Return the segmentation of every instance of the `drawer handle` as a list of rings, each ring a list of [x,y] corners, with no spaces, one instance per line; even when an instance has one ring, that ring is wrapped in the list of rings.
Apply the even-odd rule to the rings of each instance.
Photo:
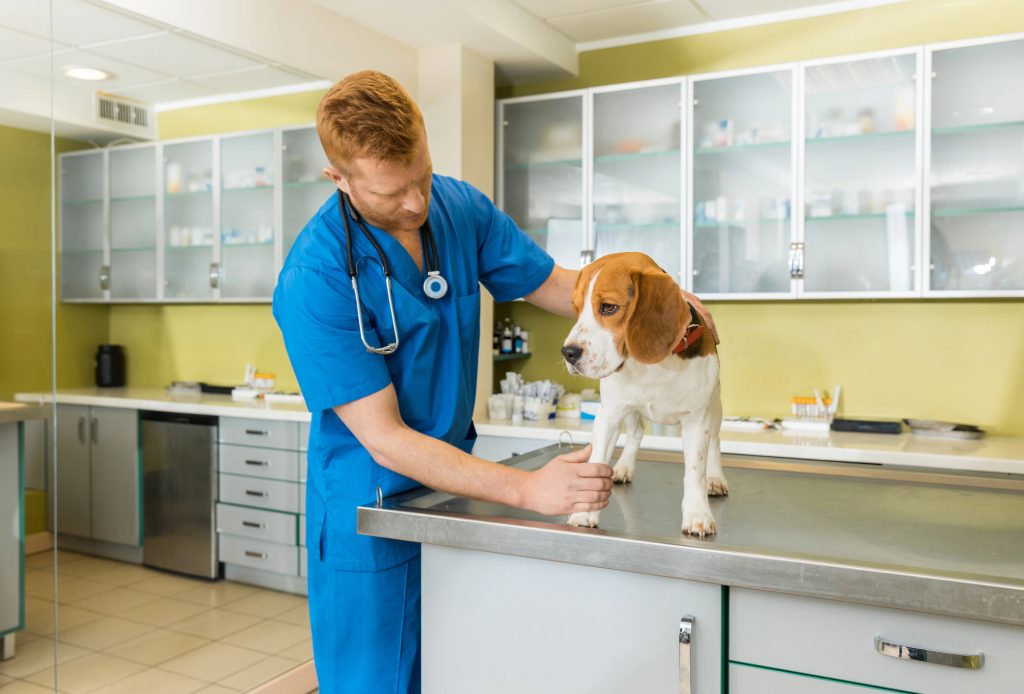
[[[695,615],[686,615],[681,618],[679,628],[679,694],[692,694],[692,680],[691,657],[690,649],[694,634]]]
[[[267,559],[268,555],[263,552],[257,552],[249,550],[245,550],[245,556],[253,558],[262,559]]]
[[[245,432],[246,434],[256,436],[265,436],[269,435],[269,431],[265,430],[246,429]]]
[[[265,498],[269,496],[268,492],[252,490],[245,490],[245,494],[249,496]]]
[[[262,529],[266,527],[264,523],[255,522],[251,521],[242,521],[242,526],[253,528]]]
[[[245,465],[260,466],[264,467],[269,466],[269,461],[251,460],[245,460]]]
[[[899,659],[916,661],[966,669],[980,669],[984,662],[984,654],[968,655],[949,653],[893,643],[877,635],[874,640],[876,651],[880,654]]]

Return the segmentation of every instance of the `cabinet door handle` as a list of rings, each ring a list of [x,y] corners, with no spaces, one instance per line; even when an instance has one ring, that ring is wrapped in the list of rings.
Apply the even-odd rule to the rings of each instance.
[[[695,615],[686,615],[681,618],[679,628],[679,694],[691,694],[693,690],[692,685],[691,646],[694,634]]]
[[[210,263],[209,272],[209,280],[211,288],[219,288],[220,272],[220,268],[219,263],[214,262]]]
[[[245,556],[254,558],[263,559],[267,559],[268,555],[263,552],[257,552],[249,550],[245,550]]]
[[[980,669],[984,662],[984,654],[979,654],[968,655],[951,653],[898,644],[876,635],[874,642],[876,651],[880,654],[899,659],[916,661],[966,669]]]
[[[804,244],[799,242],[790,243],[789,268],[791,279],[800,279],[804,277],[804,255],[803,257]]]
[[[246,429],[245,432],[247,435],[260,436],[267,436],[270,431],[264,430]]]
[[[249,521],[242,521],[242,526],[259,529],[264,529],[265,525],[264,523]]]
[[[98,420],[94,416],[91,420],[91,432],[92,444],[94,445],[98,444]]]
[[[266,492],[262,491],[250,490],[245,490],[245,494],[249,496],[258,497],[264,498],[270,495]]]
[[[269,461],[251,460],[245,460],[246,465],[266,467],[269,466]]]
[[[103,265],[100,267],[99,278],[100,290],[106,290],[110,288],[110,265]]]
[[[78,424],[78,438],[80,443],[84,445],[86,441],[85,434],[85,416],[79,417]]]

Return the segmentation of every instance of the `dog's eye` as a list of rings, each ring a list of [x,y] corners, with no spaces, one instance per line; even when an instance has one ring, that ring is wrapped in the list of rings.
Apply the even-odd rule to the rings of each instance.
[[[600,306],[600,314],[603,316],[608,316],[612,315],[619,309],[619,305],[605,303]]]

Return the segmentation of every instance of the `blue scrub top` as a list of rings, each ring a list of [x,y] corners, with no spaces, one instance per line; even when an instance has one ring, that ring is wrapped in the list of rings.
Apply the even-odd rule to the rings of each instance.
[[[460,180],[433,175],[429,218],[439,251],[442,274],[449,282],[449,291],[440,301],[425,297],[422,286],[424,277],[405,249],[387,232],[368,226],[390,262],[400,345],[393,355],[370,354],[360,340],[354,294],[347,271],[346,238],[337,195],[333,195],[301,231],[283,266],[274,294],[273,313],[283,335],[287,351],[312,419],[308,449],[307,546],[330,567],[342,570],[371,571],[392,567],[419,554],[419,544],[356,535],[356,507],[374,502],[378,486],[385,497],[420,485],[377,464],[330,408],[368,396],[393,383],[403,421],[416,431],[467,449],[476,389],[479,336],[480,282],[501,302],[534,292],[550,275],[555,262],[478,190]],[[379,256],[355,223],[351,224],[366,338],[372,346],[386,345],[394,336]]]

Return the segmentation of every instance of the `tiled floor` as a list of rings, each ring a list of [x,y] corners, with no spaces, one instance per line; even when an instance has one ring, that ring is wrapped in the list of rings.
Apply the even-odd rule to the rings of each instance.
[[[306,598],[221,580],[213,582],[187,578],[138,566],[63,551],[59,552],[58,634],[56,651],[58,691],[73,694],[96,692],[115,694],[210,694],[248,691],[312,658]],[[33,694],[53,691],[54,671],[52,552],[26,557],[26,631],[18,633],[15,659],[0,662],[0,694]]]

